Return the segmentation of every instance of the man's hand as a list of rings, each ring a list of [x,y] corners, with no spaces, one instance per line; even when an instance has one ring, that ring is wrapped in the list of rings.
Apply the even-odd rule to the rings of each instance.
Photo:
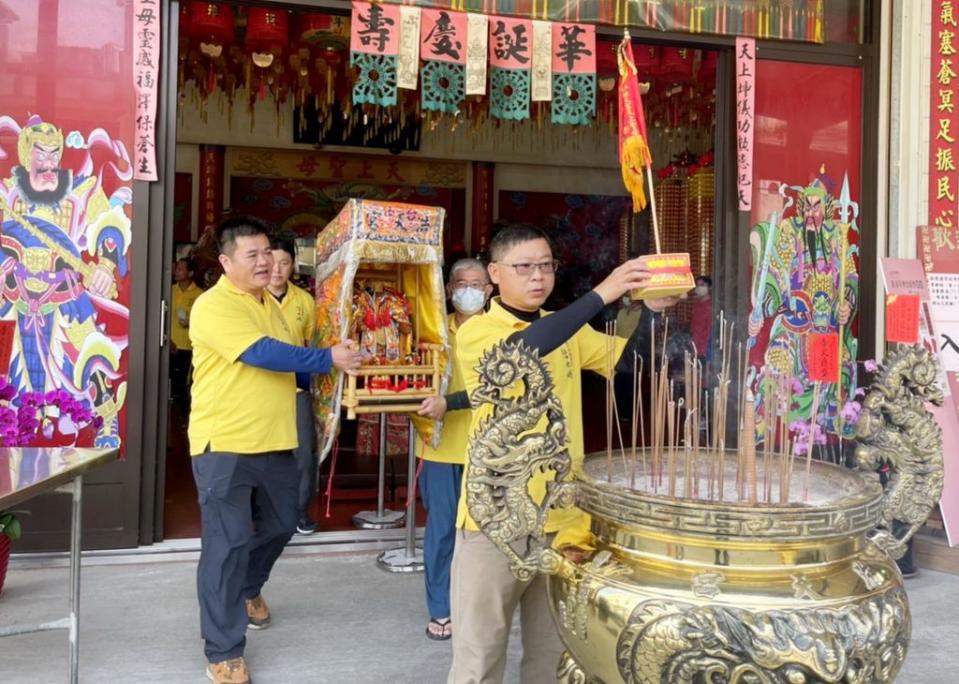
[[[594,288],[595,292],[600,295],[605,304],[610,304],[632,290],[646,287],[653,276],[646,265],[647,257],[643,256],[625,262],[612,271],[601,283]]]
[[[91,276],[90,281],[87,285],[89,291],[93,294],[100,297],[107,298],[111,297],[114,292],[114,278],[113,271],[108,267],[101,265],[97,265],[94,269]]]
[[[445,414],[447,410],[447,402],[444,396],[438,396],[434,397],[428,397],[423,400],[417,412],[418,415],[425,416],[435,420],[441,419]]]
[[[576,546],[564,546],[560,550],[568,560],[574,563],[580,563],[586,560],[589,556],[591,552],[580,548]]]
[[[363,356],[358,352],[356,342],[351,340],[347,340],[331,347],[332,362],[334,367],[351,375],[355,375],[357,369],[359,369],[363,360]]]
[[[852,312],[852,307],[848,301],[844,301],[839,305],[838,316],[838,321],[840,325],[845,326],[850,320]]]
[[[672,306],[685,297],[685,295],[676,295],[676,296],[653,298],[643,300],[647,308],[654,312],[658,313],[663,311],[668,307]]]

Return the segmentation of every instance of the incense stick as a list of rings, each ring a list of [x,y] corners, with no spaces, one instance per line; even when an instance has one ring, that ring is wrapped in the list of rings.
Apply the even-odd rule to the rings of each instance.
[[[744,447],[743,447],[746,464],[747,490],[747,496],[749,504],[755,504],[757,497],[756,485],[757,485],[755,442],[755,408],[752,398],[747,398],[745,404],[744,421]]]
[[[812,453],[814,444],[815,430],[817,423],[818,407],[820,396],[820,384],[817,380],[814,384],[813,400],[809,427],[808,442],[808,447],[806,455],[806,464],[803,489],[803,501],[808,502],[809,489],[811,470]]]

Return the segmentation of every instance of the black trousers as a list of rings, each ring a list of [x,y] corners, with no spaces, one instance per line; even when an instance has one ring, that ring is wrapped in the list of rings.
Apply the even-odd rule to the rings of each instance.
[[[298,446],[294,454],[300,474],[298,500],[299,518],[305,518],[311,501],[315,492],[318,462],[316,452],[316,433],[311,393],[305,391],[296,393],[296,419]]]
[[[202,636],[208,661],[214,663],[243,655],[248,620],[244,600],[256,597],[269,577],[272,567],[293,534],[298,521],[297,500],[299,473],[291,451],[251,455],[211,452],[193,457],[192,464],[202,516],[202,543],[197,578]]]

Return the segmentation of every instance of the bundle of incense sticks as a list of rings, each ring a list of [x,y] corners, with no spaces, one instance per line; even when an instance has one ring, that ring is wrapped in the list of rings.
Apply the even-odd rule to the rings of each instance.
[[[614,444],[618,439],[624,474],[632,488],[637,485],[638,476],[644,478],[644,490],[692,499],[725,500],[731,496],[726,490],[727,425],[738,431],[738,450],[730,478],[735,474],[735,486],[730,488],[732,500],[754,503],[789,502],[797,445],[789,436],[789,422],[792,394],[789,377],[768,368],[759,373],[764,422],[757,428],[758,402],[753,393],[753,379],[759,369],[747,366],[747,353],[741,341],[734,346],[734,326],[721,312],[718,333],[718,367],[707,375],[695,352],[684,352],[682,381],[670,379],[666,350],[669,342],[669,318],[665,322],[662,339],[658,341],[655,323],[651,323],[648,371],[649,421],[648,444],[643,393],[644,359],[634,351],[633,364],[630,448],[625,447],[611,372],[607,384],[607,478],[614,480]],[[805,436],[806,460],[802,499],[808,502],[812,457],[821,389],[817,382],[814,386],[809,435]],[[609,369],[616,365],[615,323],[607,324]],[[730,387],[738,384],[739,395],[730,410]],[[703,385],[706,377],[712,381],[709,389]]]

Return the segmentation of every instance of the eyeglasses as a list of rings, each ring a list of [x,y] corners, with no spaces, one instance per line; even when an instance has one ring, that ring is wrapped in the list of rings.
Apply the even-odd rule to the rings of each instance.
[[[538,270],[545,275],[554,273],[559,268],[559,261],[553,260],[548,262],[536,263],[531,263],[527,262],[511,264],[503,262],[498,262],[505,266],[508,266],[514,269],[517,275],[522,276],[528,276],[532,274],[534,270]]]

